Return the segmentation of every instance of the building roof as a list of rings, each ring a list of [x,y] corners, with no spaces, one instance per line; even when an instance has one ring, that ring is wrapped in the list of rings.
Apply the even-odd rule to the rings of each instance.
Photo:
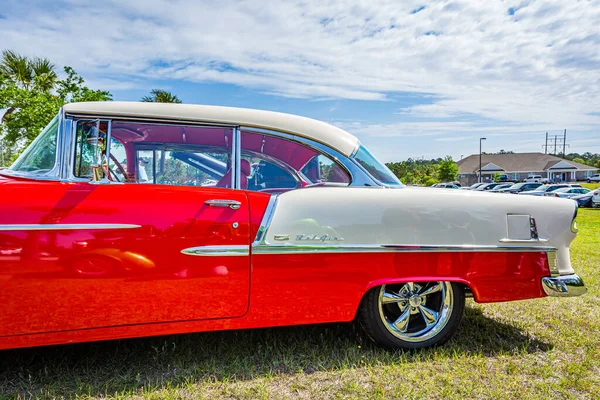
[[[554,155],[539,153],[516,153],[512,154],[482,154],[482,171],[485,175],[486,170],[490,172],[498,171],[497,166],[507,173],[515,172],[534,172],[551,171],[554,166],[559,167],[555,169],[588,170],[598,170],[594,167],[563,159]],[[468,174],[477,173],[480,167],[479,158],[479,154],[473,154],[457,162],[460,174]],[[485,167],[490,163],[494,168]]]
[[[260,110],[226,107],[184,104],[155,103],[145,102],[114,102],[84,102],[67,104],[63,108],[67,114],[115,117],[128,117],[180,121],[215,123],[273,130],[304,137],[327,145],[345,155],[349,157],[359,144],[359,140],[348,132],[329,124],[313,119],[289,114]]]

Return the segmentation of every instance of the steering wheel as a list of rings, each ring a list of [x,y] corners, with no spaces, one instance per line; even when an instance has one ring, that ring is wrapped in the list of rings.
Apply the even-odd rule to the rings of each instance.
[[[111,159],[115,164],[120,173],[123,175],[124,179],[127,179],[127,174],[123,166],[122,165],[116,158],[113,154],[109,154]],[[108,167],[110,172],[111,172],[117,182],[121,182],[114,172]]]

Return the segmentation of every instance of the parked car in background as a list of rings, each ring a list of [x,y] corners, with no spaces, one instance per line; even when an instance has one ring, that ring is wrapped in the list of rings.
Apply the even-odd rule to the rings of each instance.
[[[541,183],[530,183],[520,182],[522,183],[517,183],[507,188],[499,190],[498,192],[507,193],[519,193],[525,191],[533,190],[542,185]]]
[[[287,114],[238,108],[138,102],[85,102],[67,104],[9,168],[0,172],[0,349],[193,332],[356,321],[373,341],[384,347],[415,349],[443,344],[457,331],[468,296],[481,303],[583,295],[587,289],[570,262],[569,246],[576,236],[576,204],[571,200],[493,195],[455,190],[437,191],[406,187],[354,136],[334,126],[319,121]],[[549,312],[560,311],[552,302]]]
[[[514,183],[512,182],[508,182],[506,183],[502,183],[498,185],[490,190],[488,191],[496,193],[499,192],[500,192],[504,189],[510,188],[510,187],[514,185]]]
[[[474,190],[478,187],[483,185],[487,183],[481,182],[473,184],[469,187],[464,187],[461,189],[470,190]]]
[[[592,207],[600,207],[600,188],[598,188],[593,190],[592,205]]]
[[[541,183],[542,179],[543,179],[541,175],[529,175],[524,181],[524,182],[529,183]]]
[[[453,183],[439,183],[434,185],[431,187],[438,188],[455,189],[459,189],[461,188]]]
[[[581,188],[581,184],[546,184],[540,186],[534,190],[526,191],[521,192],[520,194],[524,195],[539,196],[543,196],[547,193],[552,192],[556,190],[561,188],[565,188],[574,187]]]
[[[600,174],[596,174],[587,178],[587,183],[596,182],[600,182]]]
[[[592,203],[593,191],[590,191],[589,193],[577,195],[573,197],[570,198],[575,201],[576,201],[578,205],[580,208],[587,207],[592,207]]]
[[[546,192],[544,196],[550,196],[564,198],[571,198],[577,195],[586,194],[592,191],[586,188],[578,187],[567,187],[565,188],[559,188],[555,190]]]
[[[480,191],[488,191],[500,185],[502,183],[495,182],[491,182],[493,183],[488,183],[484,185],[482,185],[475,189],[475,190]]]

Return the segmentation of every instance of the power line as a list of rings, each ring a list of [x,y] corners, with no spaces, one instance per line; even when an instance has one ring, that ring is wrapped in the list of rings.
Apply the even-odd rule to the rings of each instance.
[[[557,150],[559,155],[562,155],[563,159],[566,154],[566,147],[571,147],[566,141],[566,128],[562,134],[549,135],[546,131],[546,138],[545,145],[541,145],[545,150],[545,154],[549,154],[549,148],[553,147],[553,153],[551,154],[557,155]],[[562,147],[562,152],[558,151]],[[550,139],[550,145],[548,143]]]

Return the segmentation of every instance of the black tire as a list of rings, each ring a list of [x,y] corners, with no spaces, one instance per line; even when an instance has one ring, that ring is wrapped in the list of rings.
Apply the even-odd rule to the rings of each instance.
[[[447,282],[418,282],[413,285],[424,285],[443,284],[447,295],[452,296],[452,304],[445,308],[449,311],[443,325],[434,325],[427,333],[404,340],[397,335],[406,335],[410,333],[403,334],[399,332],[393,334],[386,314],[386,307],[395,307],[390,304],[384,304],[381,300],[383,291],[387,290],[385,285],[371,289],[362,300],[358,314],[358,321],[361,327],[368,337],[378,345],[392,349],[421,349],[441,345],[450,339],[456,331],[464,313],[465,295],[462,284]],[[416,315],[409,311],[409,320],[417,319]],[[395,303],[400,312],[402,306]],[[424,316],[422,323],[425,324]],[[391,287],[395,285],[387,285]]]

